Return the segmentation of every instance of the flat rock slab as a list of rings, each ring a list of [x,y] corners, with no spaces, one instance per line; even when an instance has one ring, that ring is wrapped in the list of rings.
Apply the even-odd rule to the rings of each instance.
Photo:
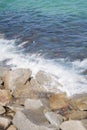
[[[60,127],[60,125],[63,121],[63,117],[62,116],[58,114],[58,116],[56,113],[52,112],[46,112],[45,115],[46,119],[54,126],[58,128]]]
[[[40,99],[26,99],[24,105],[26,110],[27,109],[40,109],[38,108],[43,107],[43,105]]]
[[[19,111],[18,111],[15,116],[13,120],[13,124],[20,130],[55,130],[55,128],[49,128],[45,126],[40,126],[35,124],[29,120],[23,112]]]
[[[61,124],[60,128],[62,129],[60,130],[86,130],[86,129],[83,125],[81,121],[76,121],[78,120],[73,121],[75,120],[71,120],[69,121],[65,121],[65,122]]]

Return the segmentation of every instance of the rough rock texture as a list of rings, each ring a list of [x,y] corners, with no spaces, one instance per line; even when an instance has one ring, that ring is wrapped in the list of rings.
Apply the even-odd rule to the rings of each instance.
[[[42,85],[46,84],[50,84],[51,78],[51,77],[47,75],[44,71],[39,71],[36,76],[36,79],[38,83]]]
[[[6,130],[17,130],[17,129],[14,125],[10,125],[10,127]]]
[[[87,119],[84,119],[80,121],[82,122],[82,123],[87,130]]]
[[[53,110],[55,110],[67,107],[68,105],[68,97],[67,99],[66,94],[54,94],[50,96],[49,99],[50,108]]]
[[[6,112],[3,106],[0,105],[0,115],[5,113]]]
[[[10,98],[11,100],[11,95],[9,90],[0,90],[0,105],[5,106],[8,102],[9,104]]]
[[[82,119],[86,119],[87,117],[87,111],[72,111],[68,114],[67,112],[66,117],[69,119],[78,120]]]
[[[63,121],[63,119],[61,115],[57,115],[56,113],[52,112],[46,112],[45,115],[46,119],[54,126],[58,128],[60,127],[60,125]]]
[[[15,88],[19,86],[19,85],[23,85],[27,83],[27,82],[31,76],[32,72],[28,69],[15,69],[17,70],[13,70],[9,71],[9,74],[7,76],[7,85],[10,90],[12,90],[12,93],[15,89]]]
[[[3,117],[0,117],[0,130],[3,130],[7,128],[11,122],[11,120],[7,118]]]
[[[31,86],[34,92],[40,97],[42,95],[39,93],[43,92],[46,92],[46,89],[42,86],[44,85],[42,85],[34,78],[32,78],[30,82],[31,84]]]
[[[55,130],[55,128],[49,128],[45,126],[40,126],[35,124],[28,119],[23,112],[18,111],[15,116],[13,120],[13,123],[18,129],[23,130]]]
[[[65,121],[65,122],[61,124],[60,128],[62,129],[60,130],[86,130],[86,129],[83,125],[81,121],[75,121],[71,120],[69,121]]]
[[[40,99],[26,99],[24,105],[26,110],[27,109],[38,109],[42,107],[43,107],[43,105]]]

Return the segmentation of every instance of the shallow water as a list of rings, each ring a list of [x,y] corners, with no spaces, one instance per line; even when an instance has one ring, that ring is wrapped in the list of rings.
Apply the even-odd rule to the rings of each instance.
[[[14,0],[16,1],[11,0],[7,1],[8,0],[0,0],[0,34],[4,35],[0,37],[0,47],[1,48],[0,55],[0,64],[10,66],[14,68],[17,67],[22,67],[31,68],[33,72],[33,75],[37,73],[40,70],[44,70],[51,75],[57,78],[58,82],[60,82],[63,86],[62,90],[67,91],[68,95],[72,95],[76,93],[78,93],[87,92],[87,76],[86,72],[87,68],[87,1],[85,0],[69,0],[71,1],[65,0],[49,0],[45,1],[41,0]]]

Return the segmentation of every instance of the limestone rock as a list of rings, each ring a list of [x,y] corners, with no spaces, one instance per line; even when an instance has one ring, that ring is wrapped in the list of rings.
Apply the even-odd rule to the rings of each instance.
[[[85,97],[86,96],[82,97],[77,100],[76,101],[77,106],[79,109],[80,110],[87,110],[87,96]]]
[[[8,129],[6,130],[17,130],[17,129],[14,125],[10,125]]]
[[[7,128],[11,122],[11,120],[7,118],[3,117],[0,117],[0,129],[3,130]]]
[[[39,94],[38,95],[39,97],[40,93],[45,92],[46,92],[46,89],[41,85],[40,85],[36,79],[32,78],[30,82],[31,84],[32,89],[36,92],[35,93]]]
[[[13,123],[18,129],[23,130],[55,130],[55,128],[49,128],[45,126],[41,126],[37,125],[27,118],[26,115],[22,112],[18,111],[15,116],[13,120]]]
[[[83,111],[87,110],[87,93],[83,93],[85,94],[79,94],[74,96],[72,99],[75,103],[78,109]]]
[[[68,99],[66,95],[67,94],[54,94],[50,96],[49,99],[50,108],[53,110],[55,110],[67,107],[68,105],[69,100]]]
[[[66,114],[66,117],[70,119],[75,120],[86,119],[87,117],[87,111],[72,111],[68,114]]]
[[[60,125],[63,121],[63,119],[61,115],[57,115],[56,113],[52,112],[46,112],[45,115],[46,119],[54,126],[58,128],[59,128]]]
[[[60,127],[61,129],[62,130],[86,130],[86,129],[83,125],[81,121],[74,120],[76,121],[71,120],[70,121],[66,121],[62,123]]]
[[[13,70],[9,71],[9,75],[7,75],[7,85],[10,90],[12,90],[12,93],[14,91],[16,87],[26,84],[26,83],[29,79],[31,76],[32,72],[28,69],[15,69],[17,70]]]
[[[47,84],[49,84],[51,80],[51,77],[47,75],[44,71],[39,71],[36,75],[36,79],[38,83],[42,85]]]
[[[0,105],[5,106],[8,102],[9,104],[10,98],[11,100],[11,95],[9,90],[0,90]]]
[[[87,129],[87,119],[85,119],[81,120],[82,123],[85,128]]]
[[[4,106],[3,108],[0,104],[0,115],[6,112],[4,108]]]
[[[0,68],[0,75],[1,81],[1,85],[2,87],[2,83],[6,88],[7,84],[7,81],[6,76],[8,79],[10,69],[9,68],[1,67]]]
[[[50,74],[43,71],[39,71],[36,75],[36,77],[35,77],[37,81],[40,85],[41,86],[45,87],[45,89],[51,92],[56,92],[56,90],[60,92],[61,91],[57,89],[59,85],[60,89],[62,86],[63,85],[59,83],[58,80],[55,80],[57,79],[51,76],[50,75]]]
[[[24,105],[26,109],[38,109],[42,107],[43,107],[43,105],[40,99],[26,99]]]

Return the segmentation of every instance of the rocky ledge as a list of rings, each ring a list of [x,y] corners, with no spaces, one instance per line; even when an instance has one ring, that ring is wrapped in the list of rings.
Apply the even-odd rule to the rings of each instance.
[[[19,69],[13,70],[6,68],[0,67],[0,130],[87,130],[87,94],[77,95],[71,98],[68,98],[66,94],[66,93],[59,92],[61,93],[56,93],[51,91],[47,91],[43,86],[45,85],[43,84],[49,84],[50,81],[51,83],[51,77],[49,77],[45,74],[46,73],[41,71],[37,73],[35,77],[32,77],[32,71],[28,69]],[[62,87],[61,84],[56,84],[58,85]]]

